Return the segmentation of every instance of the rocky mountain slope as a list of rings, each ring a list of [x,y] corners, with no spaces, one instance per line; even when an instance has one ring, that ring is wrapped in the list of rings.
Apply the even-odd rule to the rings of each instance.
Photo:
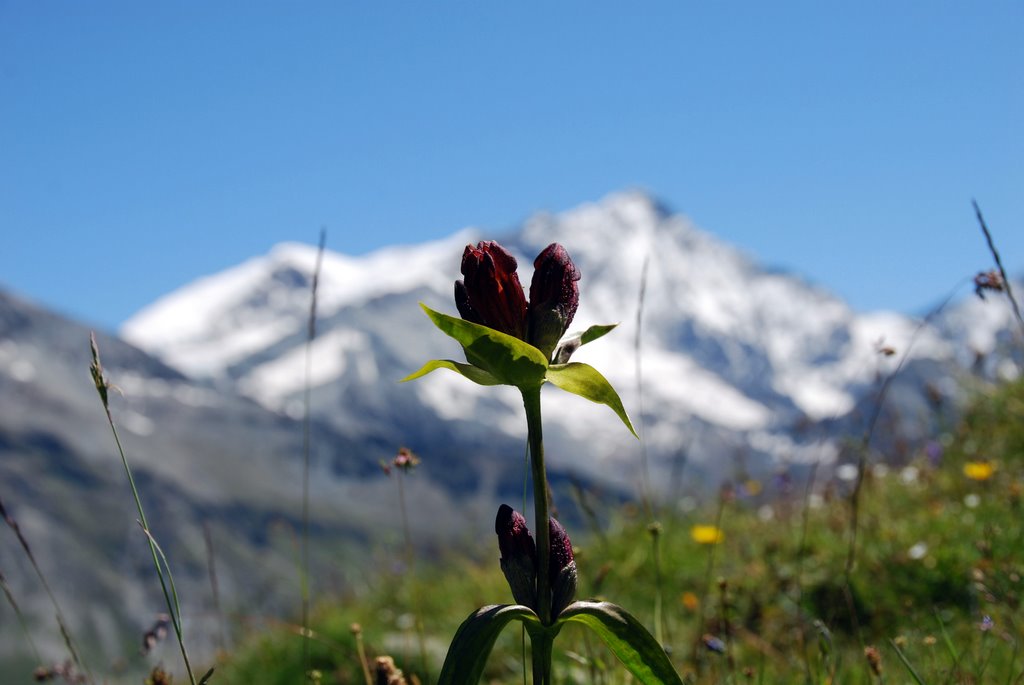
[[[237,621],[297,614],[300,588],[296,552],[301,525],[302,425],[296,419],[270,411],[250,399],[190,378],[117,338],[99,334],[98,343],[109,378],[118,388],[111,394],[112,410],[155,535],[171,561],[196,655],[202,659],[216,647],[222,618],[213,608],[207,540],[213,548],[223,612]],[[139,666],[139,640],[165,605],[118,453],[89,373],[89,329],[0,291],[0,499],[27,539],[90,663],[98,673],[111,674],[112,664],[126,658],[129,670]],[[401,537],[393,484],[384,477],[376,462],[396,452],[399,443],[360,435],[359,441],[319,420],[312,425],[311,536],[313,592],[357,587],[378,554],[397,557]],[[52,607],[11,529],[0,525],[0,570],[18,601],[44,658],[62,659],[65,652]],[[425,479],[410,479],[409,495],[431,511],[432,520],[414,519],[413,530],[423,547],[449,543],[461,523],[479,515],[470,505],[453,506],[447,493]],[[0,682],[21,682],[34,665],[11,607],[0,602]]]

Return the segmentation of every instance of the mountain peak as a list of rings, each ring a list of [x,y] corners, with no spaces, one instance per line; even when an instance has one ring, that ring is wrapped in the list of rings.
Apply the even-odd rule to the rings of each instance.
[[[677,451],[680,425],[695,436],[694,459],[718,453],[725,441],[782,459],[798,452],[788,426],[844,415],[853,410],[880,368],[876,348],[880,339],[900,350],[915,336],[915,324],[902,316],[858,315],[837,297],[792,275],[768,270],[737,248],[700,229],[644,191],[631,189],[557,214],[540,212],[502,239],[520,261],[520,280],[529,284],[533,256],[553,241],[564,245],[581,271],[580,304],[571,330],[621,321],[615,334],[578,352],[579,361],[594,363],[637,409],[637,352],[642,353],[645,437],[652,455]],[[358,406],[370,407],[369,419],[419,432],[397,408],[414,406],[464,427],[468,416],[491,431],[517,434],[516,401],[487,399],[452,374],[437,373],[411,387],[390,384],[430,358],[461,358],[458,347],[432,329],[417,302],[452,312],[452,291],[464,246],[482,237],[472,228],[426,244],[387,247],[356,258],[325,250],[320,280],[318,337],[312,349],[315,391],[328,399],[329,420],[341,421]],[[187,373],[220,379],[267,406],[285,410],[300,398],[306,346],[305,327],[316,248],[284,242],[268,254],[181,289],[130,320],[123,330],[127,338]],[[549,407],[553,431],[567,437],[585,434],[602,447],[594,463],[574,462],[583,472],[624,464],[630,448],[613,429],[602,411],[553,393]],[[946,360],[949,347],[927,330],[914,338],[914,357]],[[642,321],[637,317],[643,287]]]

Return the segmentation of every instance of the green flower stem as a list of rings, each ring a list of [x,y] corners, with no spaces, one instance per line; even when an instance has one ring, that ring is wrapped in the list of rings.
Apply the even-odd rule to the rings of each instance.
[[[537,591],[537,612],[542,624],[546,626],[552,624],[551,607],[551,588],[549,574],[550,542],[548,489],[544,459],[543,438],[541,421],[540,386],[532,388],[521,388],[527,418],[533,487],[535,516],[534,530],[537,538],[538,558]]]
[[[550,685],[552,668],[553,636],[551,632],[543,630],[536,630],[531,633],[531,642],[533,677],[533,685]]]

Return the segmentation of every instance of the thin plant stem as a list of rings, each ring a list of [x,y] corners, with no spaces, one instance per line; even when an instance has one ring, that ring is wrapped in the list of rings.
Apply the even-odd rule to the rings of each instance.
[[[406,567],[407,577],[414,578],[415,554],[407,510],[404,491],[404,469],[397,469],[396,477],[399,493],[399,500],[405,545]],[[423,671],[423,680],[429,683],[429,668],[427,656],[424,625],[422,618],[423,614],[420,597],[421,593],[414,593],[413,608],[415,616],[415,621],[421,664]]]
[[[854,487],[849,497],[850,517],[848,532],[848,549],[842,577],[842,587],[855,633],[862,647],[864,642],[852,588],[852,575],[855,567],[860,519],[860,509],[864,479],[872,440],[891,385],[905,365],[916,342],[923,331],[931,322],[949,303],[965,281],[961,280],[950,292],[948,296],[921,321],[914,330],[895,368],[885,377],[878,390],[873,407],[860,442],[858,453],[857,476]],[[868,667],[866,661],[863,666]]]
[[[523,685],[527,685],[526,653],[526,632],[525,625],[521,625],[521,655],[522,669]]]
[[[700,649],[705,623],[705,608],[710,591],[712,576],[718,543],[714,542],[709,545],[708,559],[701,596],[699,603],[699,617],[693,654],[695,666],[699,669],[702,662]],[[726,488],[723,487],[719,495],[719,505],[716,513],[714,526],[716,530],[720,531],[727,499]]]
[[[548,488],[544,458],[543,437],[541,419],[540,386],[536,388],[522,391],[528,426],[528,438],[530,449],[535,521],[535,532],[537,537],[538,559],[538,577],[537,582],[538,604],[538,614],[544,626],[552,623],[551,609],[551,587],[549,574],[550,545]]]
[[[636,320],[636,334],[634,340],[635,371],[639,412],[637,422],[638,434],[640,438],[641,474],[641,498],[648,521],[655,575],[654,619],[655,627],[655,639],[662,645],[666,644],[666,629],[662,607],[663,603],[660,543],[661,524],[656,519],[653,497],[650,480],[646,442],[644,438],[644,401],[642,363],[643,315],[650,258],[648,254],[644,260],[641,273]]]
[[[651,541],[652,553],[655,575],[655,589],[654,610],[655,638],[663,647],[666,643],[666,636],[665,623],[663,615],[662,576],[661,567],[661,541],[662,525],[656,521],[652,521],[648,526],[648,531]]]
[[[815,461],[809,472],[803,498],[801,517],[801,532],[797,552],[796,576],[795,580],[797,592],[797,608],[802,618],[800,634],[801,647],[806,677],[809,682],[812,676],[810,658],[807,648],[807,633],[806,618],[803,613],[803,601],[804,593],[803,578],[804,564],[807,554],[807,540],[809,532],[810,510],[810,498],[813,491],[817,471],[820,465],[820,461]]]
[[[208,575],[211,588],[213,606],[219,625],[218,647],[222,650],[226,649],[226,622],[220,600],[219,585],[215,561],[215,550],[208,521],[203,521],[203,527],[204,541],[207,555]]]
[[[351,625],[351,630],[355,637],[358,656],[364,677],[365,685],[373,685],[373,682],[367,657],[361,628],[360,624],[355,623]]]
[[[530,476],[530,464],[531,464],[529,443],[528,441],[524,453],[524,470],[523,481],[522,504],[522,511],[526,511]],[[526,685],[527,681],[526,652],[526,632],[525,625],[520,625],[521,639],[521,663],[523,679],[523,685]]]
[[[649,260],[649,256],[646,256],[642,267],[636,321],[636,332],[634,344],[635,370],[639,411],[637,417],[637,431],[640,438],[641,475],[641,497],[648,519],[653,521],[654,515],[653,510],[646,444],[643,438],[644,434],[644,414],[643,391],[642,358],[642,326]]]
[[[1024,332],[1024,317],[1013,293],[1011,284],[1004,267],[999,253],[979,207],[978,203],[972,199],[972,204],[981,229],[986,239],[987,245],[995,261],[1001,275],[1006,292],[1012,306],[1016,318],[1021,327]]]
[[[90,682],[95,682],[91,673],[84,665],[79,655],[77,644],[73,638],[62,610],[53,592],[16,520],[8,512],[0,499],[0,515],[14,533],[34,570],[54,609],[56,619],[63,639],[74,664],[85,673]]]
[[[860,500],[870,446],[890,388],[892,383],[902,370],[908,360],[914,345],[923,331],[940,312],[948,305],[965,281],[961,280],[950,292],[946,298],[923,319],[919,323],[913,332],[903,352],[895,369],[885,377],[877,393],[868,422],[860,442],[858,459],[857,478],[849,499],[851,514],[848,538],[848,547],[844,573],[847,584],[855,563],[859,520]]]
[[[42,663],[40,655],[29,630],[24,616],[4,575],[0,571],[0,589],[2,589],[9,603],[16,615],[17,619],[35,659],[36,663]]]
[[[301,566],[300,572],[301,586],[301,614],[303,627],[308,629],[310,608],[309,568],[310,476],[311,438],[311,398],[312,348],[316,333],[316,309],[319,278],[326,237],[326,229],[321,229],[314,271],[312,276],[310,305],[305,352],[303,399],[303,439],[302,450],[303,456]],[[309,673],[311,667],[309,641],[304,637],[302,658],[304,673]]]
[[[729,675],[729,680],[733,679],[735,668],[735,660],[731,646],[732,640],[732,629],[729,622],[728,607],[728,584],[723,578],[719,583],[720,596],[719,597],[719,606],[720,614],[719,621],[725,645],[726,659]]]
[[[163,554],[157,545],[148,525],[141,499],[109,408],[109,390],[111,386],[104,376],[94,332],[91,336],[92,363],[90,371],[105,411],[107,419],[133,495],[139,517],[139,523],[147,537],[153,561],[180,649],[185,667],[191,684],[196,685],[196,681],[184,642],[180,612],[176,593],[172,596],[167,583],[173,588],[173,578],[168,564],[166,580],[162,569],[160,558]],[[166,566],[166,556],[163,562]],[[209,672],[204,679],[209,677]]]

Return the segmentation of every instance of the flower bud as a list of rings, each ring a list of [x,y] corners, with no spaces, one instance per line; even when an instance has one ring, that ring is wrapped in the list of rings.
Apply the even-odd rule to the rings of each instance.
[[[527,302],[516,271],[517,263],[514,257],[498,243],[493,241],[483,241],[478,243],[476,248],[467,245],[463,254],[461,270],[466,280],[456,282],[455,287],[456,304],[461,316],[466,320],[489,327],[526,341],[527,325]]]
[[[536,609],[536,593],[537,555],[535,542],[527,526],[525,518],[506,504],[502,504],[498,511],[495,524],[495,531],[497,535],[501,554],[500,565],[512,592],[516,603]]]
[[[555,519],[551,518],[549,522],[550,547],[549,564],[549,578],[551,579],[552,597],[551,611],[553,617],[557,617],[560,612],[574,600],[578,585],[577,570],[573,555],[571,542],[565,530]]]
[[[534,263],[535,268],[530,289],[529,322],[527,340],[550,358],[558,342],[568,328],[578,308],[579,292],[577,283],[581,276],[564,247],[553,242],[539,254]]]

